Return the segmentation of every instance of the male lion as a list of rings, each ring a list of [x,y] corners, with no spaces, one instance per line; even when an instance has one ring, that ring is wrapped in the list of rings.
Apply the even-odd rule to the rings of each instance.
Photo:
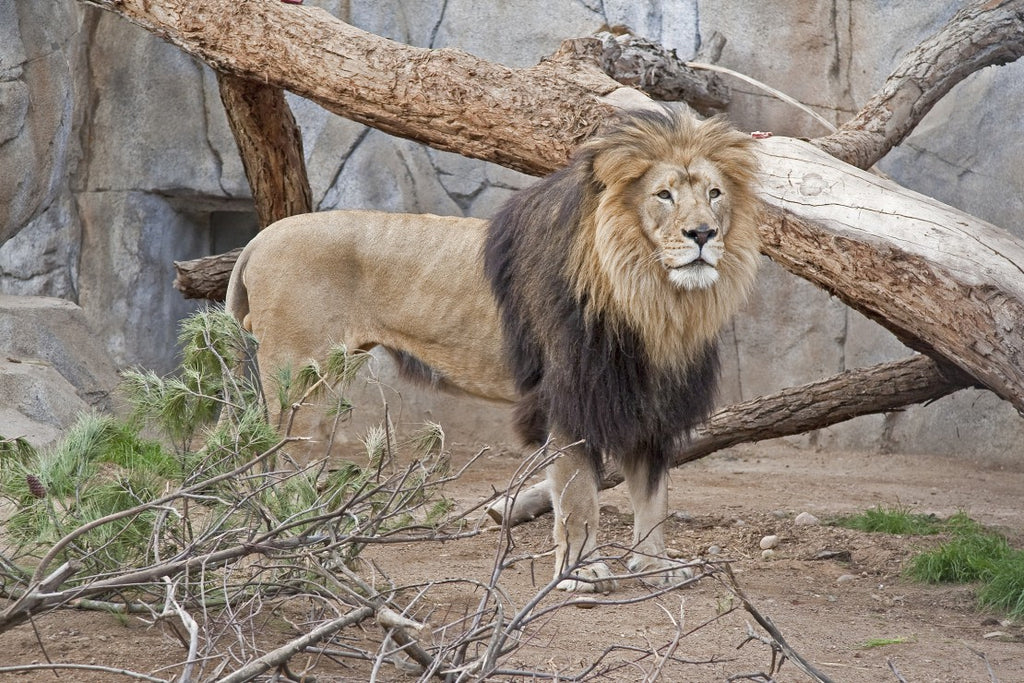
[[[259,339],[258,364],[265,378],[274,368],[323,356],[330,343],[343,342],[350,349],[388,348],[406,366],[446,387],[482,397],[517,402],[517,426],[526,443],[565,450],[547,471],[553,500],[557,587],[565,590],[606,591],[615,588],[610,570],[603,562],[584,563],[597,546],[599,473],[603,456],[614,458],[625,474],[635,513],[631,570],[661,572],[659,579],[673,583],[686,575],[664,560],[665,543],[661,525],[667,514],[667,469],[675,445],[711,411],[718,369],[716,339],[722,324],[741,306],[756,274],[759,249],[753,188],[756,165],[752,140],[718,120],[699,122],[682,113],[644,111],[625,115],[577,149],[569,166],[515,195],[492,221],[362,212],[332,212],[291,217],[264,230],[245,248],[231,275],[226,306]]]

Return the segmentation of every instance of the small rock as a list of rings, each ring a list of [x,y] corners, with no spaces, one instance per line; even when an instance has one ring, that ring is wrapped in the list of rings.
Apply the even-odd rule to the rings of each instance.
[[[618,515],[620,511],[618,507],[612,504],[605,504],[600,506],[600,512],[605,514]]]
[[[708,555],[717,555],[721,553],[721,547],[717,545],[712,545],[708,547],[707,552]]]
[[[775,550],[768,548],[761,551],[761,558],[764,560],[769,560],[773,558],[775,554]]]
[[[692,514],[682,511],[675,511],[671,513],[671,517],[676,521],[686,523],[692,522],[694,518]]]
[[[745,520],[738,518],[734,520],[733,525],[736,527],[743,527],[747,524]]]
[[[852,574],[843,574],[836,579],[836,583],[839,584],[849,583],[855,581],[857,578],[857,576]]]
[[[807,512],[802,512],[796,516],[794,520],[794,524],[799,525],[817,525],[821,522],[817,517]]]
[[[774,517],[778,519],[785,519],[789,517],[789,513],[786,510],[778,509],[771,512]]]
[[[778,546],[779,542],[779,537],[776,535],[766,535],[761,539],[759,543],[759,547],[763,550],[772,549]]]
[[[667,557],[671,559],[680,559],[684,557],[684,553],[680,550],[676,548],[672,547],[667,547],[665,551]]]

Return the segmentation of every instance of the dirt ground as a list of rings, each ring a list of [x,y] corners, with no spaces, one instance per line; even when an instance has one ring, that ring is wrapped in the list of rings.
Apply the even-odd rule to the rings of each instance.
[[[737,581],[757,610],[771,619],[794,650],[835,681],[1024,681],[1024,627],[976,608],[974,586],[924,586],[902,579],[901,566],[912,553],[939,541],[934,537],[898,537],[849,531],[824,524],[804,526],[793,521],[803,511],[825,521],[838,514],[856,512],[877,504],[910,506],[914,511],[947,516],[962,509],[981,522],[1003,529],[1018,546],[1024,544],[1024,462],[1015,467],[988,467],[960,458],[803,451],[776,443],[730,449],[674,471],[670,500],[675,513],[668,523],[669,544],[685,555],[731,559]],[[640,681],[660,664],[640,651],[670,644],[678,634],[669,615],[684,625],[672,659],[660,671],[664,681],[722,681],[734,676],[769,671],[771,656],[766,644],[744,641],[750,616],[742,608],[714,618],[737,602],[719,579],[707,576],[692,586],[640,603],[562,608],[532,625],[522,646],[502,661],[507,668],[547,672],[567,677],[578,673],[610,646],[619,646],[603,663],[616,666],[598,681]],[[120,667],[171,679],[186,651],[169,628],[94,612],[67,610],[38,617],[34,623],[0,635],[0,665],[60,661]],[[498,534],[488,533],[467,540],[369,548],[364,554],[399,584],[468,577],[485,583],[491,577]],[[516,555],[541,555],[505,569],[500,583],[512,608],[522,608],[551,576],[550,518],[544,517],[513,530]],[[520,459],[509,452],[486,453],[447,493],[465,505],[509,479]],[[602,535],[605,540],[628,541],[631,522],[628,500],[620,490],[603,493]],[[434,591],[432,624],[477,602],[480,594],[464,586]],[[357,663],[348,668],[331,665],[313,669],[318,681],[365,681],[372,673],[368,665]],[[269,619],[260,639],[273,648],[299,635],[286,619]],[[77,681],[130,680],[107,673],[61,671],[59,679]],[[781,537],[772,559],[762,559],[759,541],[769,533]],[[775,681],[809,680],[790,662],[785,662]],[[0,675],[0,680],[54,680],[53,672]],[[634,582],[609,598],[638,598],[650,590]],[[409,675],[387,666],[377,672],[377,680],[411,680]],[[546,600],[544,606],[565,599],[560,593]]]

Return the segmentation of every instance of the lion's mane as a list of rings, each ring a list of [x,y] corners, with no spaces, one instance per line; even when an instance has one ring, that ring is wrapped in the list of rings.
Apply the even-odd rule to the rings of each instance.
[[[645,457],[653,486],[668,466],[677,441],[709,414],[714,400],[718,370],[717,336],[722,325],[743,303],[756,273],[759,249],[754,192],[755,159],[752,139],[717,119],[700,122],[683,113],[643,111],[626,115],[581,146],[566,167],[516,194],[490,222],[484,249],[485,272],[498,305],[509,364],[518,393],[517,428],[526,443],[541,444],[552,431],[569,440],[583,440],[591,463],[600,470],[602,453],[614,454],[625,468]],[[705,290],[682,290],[670,283],[652,257],[635,210],[631,184],[658,162],[685,167],[697,159],[711,162],[723,174],[731,194],[730,226],[724,237],[726,253],[719,264],[719,281]]]

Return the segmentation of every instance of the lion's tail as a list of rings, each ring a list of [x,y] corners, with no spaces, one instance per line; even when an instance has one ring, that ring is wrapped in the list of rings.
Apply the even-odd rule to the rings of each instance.
[[[235,318],[246,330],[251,331],[251,325],[248,317],[250,312],[248,294],[244,281],[244,274],[251,250],[245,247],[240,253],[233,267],[227,289],[225,300],[225,310]]]

